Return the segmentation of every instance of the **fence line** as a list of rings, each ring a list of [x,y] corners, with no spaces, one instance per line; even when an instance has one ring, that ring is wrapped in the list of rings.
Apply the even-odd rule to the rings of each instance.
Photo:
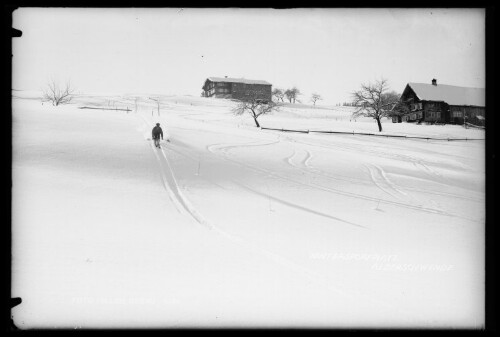
[[[337,131],[315,130],[298,130],[271,128],[261,127],[261,129],[266,130],[271,130],[285,132],[308,133],[306,134],[313,133],[340,134],[355,135],[376,136],[380,137],[403,138],[415,139],[436,140],[456,141],[460,140],[464,141],[475,140],[486,140],[483,138],[444,138],[422,137],[416,136],[398,135],[378,134],[370,133],[354,132]]]
[[[109,108],[93,107],[89,107],[86,106],[82,107],[77,107],[80,109],[90,109],[103,110],[124,111],[131,111],[133,110],[126,108],[128,109],[118,108]]]
[[[465,123],[466,125],[472,127],[481,129],[485,129],[485,127],[483,126],[481,126],[473,124],[466,122]]]

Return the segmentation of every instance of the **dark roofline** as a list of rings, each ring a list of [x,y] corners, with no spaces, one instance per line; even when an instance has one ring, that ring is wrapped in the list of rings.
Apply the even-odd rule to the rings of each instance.
[[[216,83],[239,83],[248,84],[272,86],[272,85],[273,84],[263,80],[256,80],[240,78],[223,78],[212,76],[211,76],[206,79],[205,84],[207,80]]]

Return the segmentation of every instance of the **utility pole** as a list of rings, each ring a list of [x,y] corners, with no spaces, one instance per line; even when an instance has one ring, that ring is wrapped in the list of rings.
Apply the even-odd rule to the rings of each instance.
[[[160,116],[160,98],[158,97],[157,99],[151,98],[148,99],[158,102],[157,103],[158,111],[158,116]]]

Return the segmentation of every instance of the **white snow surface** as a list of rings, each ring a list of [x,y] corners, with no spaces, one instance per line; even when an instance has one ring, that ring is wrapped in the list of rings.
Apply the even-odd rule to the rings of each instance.
[[[35,94],[13,92],[12,293],[24,301],[11,311],[16,325],[21,328],[307,327],[484,327],[485,141],[440,141],[351,135],[288,133],[258,129],[250,116],[236,116],[231,113],[232,101],[188,96],[161,96],[160,116],[155,102],[144,96],[79,95],[71,105],[54,107],[37,99]],[[287,104],[281,111],[258,119],[264,127],[366,132],[377,133],[374,119],[351,120],[352,108]],[[484,130],[465,129],[461,126],[434,126],[383,121],[384,133],[451,138],[484,138]],[[158,121],[170,142],[163,141],[159,150],[152,145],[150,132]],[[129,108],[133,111],[77,109],[83,106]]]

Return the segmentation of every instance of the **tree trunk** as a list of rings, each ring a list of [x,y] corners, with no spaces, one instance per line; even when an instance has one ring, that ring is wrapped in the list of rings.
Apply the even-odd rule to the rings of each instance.
[[[381,123],[380,118],[376,118],[377,124],[378,124],[379,132],[383,131],[382,130],[382,126]]]
[[[256,126],[260,128],[260,124],[258,123],[257,118],[258,117],[254,111],[253,110],[252,108],[251,113],[251,114],[255,122]]]

